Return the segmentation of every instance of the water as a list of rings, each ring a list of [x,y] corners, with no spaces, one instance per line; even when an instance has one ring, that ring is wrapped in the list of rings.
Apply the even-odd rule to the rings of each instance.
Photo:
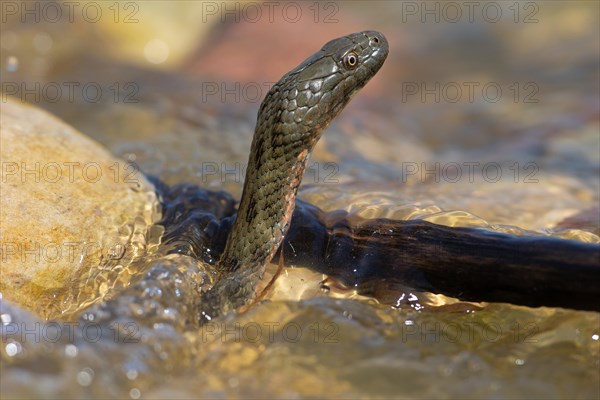
[[[45,323],[2,298],[2,397],[78,397],[161,398],[236,397],[567,398],[597,398],[600,379],[600,314],[550,308],[535,309],[504,304],[466,303],[409,289],[381,294],[380,302],[332,286],[328,292],[321,289],[323,276],[299,267],[286,269],[265,301],[238,315],[230,315],[198,327],[194,310],[197,289],[210,283],[210,270],[186,256],[165,256],[156,251],[161,229],[155,227],[144,240],[156,244],[140,263],[128,266],[130,272],[115,290],[99,291],[110,303],[96,305],[65,316],[55,315],[56,323]],[[585,3],[567,10],[553,3],[541,2],[538,24],[405,24],[397,28],[398,10],[389,5],[389,16],[377,20],[393,47],[374,90],[358,97],[329,129],[313,154],[299,197],[328,210],[342,209],[367,218],[421,218],[444,225],[481,227],[522,235],[535,233],[597,243],[600,235],[598,212],[600,197],[599,169],[597,4]],[[109,148],[114,154],[136,162],[141,170],[170,184],[189,182],[215,190],[225,189],[238,199],[258,103],[201,102],[197,92],[207,78],[182,69],[163,72],[128,66],[109,58],[96,59],[78,45],[64,50],[49,26],[52,48],[27,71],[27,48],[10,53],[20,63],[9,79],[98,82],[108,91],[115,82],[137,82],[139,102],[38,102]],[[466,82],[497,82],[512,97],[511,84],[519,82],[520,101],[448,101],[402,97],[405,82]],[[538,85],[537,103],[524,103],[529,81]],[[38,32],[24,30],[18,35],[33,40]],[[98,274],[95,282],[107,281],[108,275]]]

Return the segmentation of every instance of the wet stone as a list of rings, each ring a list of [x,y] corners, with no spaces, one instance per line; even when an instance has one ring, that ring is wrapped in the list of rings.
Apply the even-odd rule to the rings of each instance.
[[[134,164],[114,157],[100,145],[53,116],[34,107],[10,100],[2,105],[1,137],[2,181],[2,189],[0,218],[2,227],[1,245],[3,257],[1,271],[0,290],[4,297],[44,317],[52,317],[68,310],[75,298],[79,303],[96,298],[108,287],[100,282],[119,282],[118,276],[132,260],[146,248],[146,231],[157,217],[154,188],[139,171],[126,180],[124,172]]]

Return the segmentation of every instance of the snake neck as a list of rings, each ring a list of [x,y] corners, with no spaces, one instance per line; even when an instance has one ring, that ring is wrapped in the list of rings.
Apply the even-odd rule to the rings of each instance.
[[[264,113],[260,113],[249,159],[242,197],[234,224],[219,264],[220,270],[225,271],[237,270],[243,262],[244,268],[255,270],[261,268],[269,262],[280,245],[288,229],[295,205],[295,198],[310,154],[320,132],[306,132],[302,129],[296,128],[294,133],[285,132],[284,124],[273,123],[272,118],[265,117]]]

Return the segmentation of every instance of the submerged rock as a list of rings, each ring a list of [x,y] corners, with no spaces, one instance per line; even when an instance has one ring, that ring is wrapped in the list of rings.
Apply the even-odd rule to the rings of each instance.
[[[1,237],[1,269],[0,290],[5,298],[13,301],[43,317],[50,318],[71,310],[74,305],[88,304],[115,285],[126,285],[131,272],[127,266],[146,250],[148,229],[159,216],[158,204],[153,187],[133,163],[117,159],[100,145],[53,116],[34,107],[10,99],[2,104],[1,137],[1,177],[2,187],[0,220],[2,228]]]

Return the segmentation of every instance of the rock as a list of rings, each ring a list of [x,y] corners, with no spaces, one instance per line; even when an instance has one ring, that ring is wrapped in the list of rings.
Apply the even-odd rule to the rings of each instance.
[[[133,164],[113,157],[106,149],[57,118],[37,108],[9,98],[2,106],[2,117],[0,125],[1,188],[0,213],[0,291],[5,299],[13,301],[45,318],[54,318],[74,311],[75,304],[87,305],[100,297],[112,287],[127,285],[132,273],[130,264],[145,253],[149,229],[159,217],[158,205],[153,186]]]

